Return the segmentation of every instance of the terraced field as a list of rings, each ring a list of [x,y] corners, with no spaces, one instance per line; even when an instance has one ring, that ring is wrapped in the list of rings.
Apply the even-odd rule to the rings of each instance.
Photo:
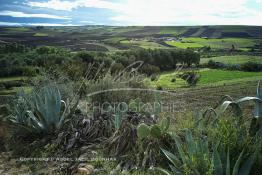
[[[30,28],[24,27],[0,27],[0,40],[4,42],[17,42],[28,45],[36,46],[43,45],[58,46],[63,47],[66,45],[75,45],[72,50],[80,50],[85,49],[93,51],[96,51],[94,45],[96,45],[104,51],[119,50],[127,50],[134,47],[151,48],[163,48],[168,47],[168,45],[180,48],[197,48],[205,46],[209,46],[215,49],[230,49],[234,45],[237,49],[246,50],[258,43],[262,43],[262,27],[252,26],[171,26],[132,26],[126,27],[104,26],[81,26],[75,27],[31,27]],[[179,37],[183,37],[182,42],[170,41],[170,38],[177,38]],[[78,47],[78,45],[83,43],[92,43],[93,45],[89,45]],[[140,41],[129,43],[128,40],[138,40]],[[152,39],[153,42],[148,42],[147,39]],[[106,49],[99,46],[104,46]]]
[[[182,38],[181,42],[179,41],[167,41],[166,43],[172,46],[185,49],[186,48],[200,48],[205,46],[210,47],[213,49],[231,49],[233,44],[236,49],[244,49],[244,50],[255,45],[256,44],[261,42],[262,40],[258,39],[244,38],[222,38],[224,39],[197,38],[190,37],[188,38]]]
[[[185,115],[188,115],[188,111],[196,111],[198,110],[203,111],[209,107],[214,107],[220,101],[223,96],[228,95],[235,99],[238,99],[242,97],[251,96],[255,96],[256,91],[257,81],[255,80],[251,80],[249,81],[242,81],[235,83],[223,85],[215,86],[208,86],[183,89],[180,88],[174,91],[170,91],[173,93],[166,95],[162,93],[163,101],[171,102],[173,103],[172,107],[172,111],[170,115],[174,115],[174,118],[177,118],[179,116],[185,117]],[[250,114],[252,114],[252,104],[250,104],[246,110],[250,110]]]
[[[200,69],[202,70],[198,70],[201,77],[199,82],[197,86],[200,87],[215,86],[219,86],[227,84],[232,84],[241,82],[252,81],[256,81],[262,79],[262,75],[261,72],[252,72],[232,71],[223,70],[209,69]],[[186,82],[180,78],[177,77],[178,72],[167,72],[160,75],[159,76],[158,80],[154,81],[149,80],[151,79],[146,79],[145,82],[148,85],[155,88],[157,87],[161,87],[167,90],[175,90],[178,88],[186,88],[187,86]],[[172,83],[172,81],[175,77],[176,81]]]
[[[262,64],[262,56],[258,56],[244,55],[236,55],[232,56],[223,56],[208,58],[201,58],[200,64],[201,62],[201,64],[208,63],[209,60],[212,60],[216,62],[220,62],[226,64],[241,64],[245,63],[249,61]]]
[[[165,43],[171,46],[173,46],[179,48],[185,49],[190,48],[200,48],[204,46],[198,43],[188,42],[184,42],[170,41],[166,41]]]
[[[123,40],[121,41],[120,42],[120,43],[126,45],[130,47],[132,46],[136,46],[146,49],[162,49],[166,48],[166,47],[155,42],[145,40],[137,41],[127,40]]]

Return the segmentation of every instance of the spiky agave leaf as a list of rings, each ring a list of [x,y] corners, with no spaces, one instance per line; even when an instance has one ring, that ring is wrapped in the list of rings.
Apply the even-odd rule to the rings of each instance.
[[[238,173],[238,175],[249,175],[252,167],[256,159],[258,154],[259,154],[259,149],[260,151],[259,146],[254,153],[244,162],[240,169]]]
[[[32,131],[32,133],[49,133],[53,132],[58,129],[60,129],[64,122],[66,117],[66,112],[68,108],[65,103],[65,110],[62,112],[61,110],[61,106],[63,102],[61,99],[61,95],[59,89],[55,86],[48,86],[44,87],[38,91],[34,91],[30,94],[26,95],[23,93],[18,93],[18,101],[15,107],[15,113],[11,118],[10,116],[10,121],[18,126],[24,126],[20,128],[24,131],[24,128],[32,128],[30,129],[25,129],[28,131]]]
[[[241,163],[244,152],[244,149],[243,149],[238,158],[233,168],[233,170],[232,175],[237,175],[239,171],[240,163]]]
[[[213,159],[214,169],[215,175],[223,175],[223,168],[220,156],[217,150],[217,148],[215,148],[213,152]]]
[[[254,113],[254,117],[257,118],[258,118],[262,117],[262,101],[261,103],[262,97],[262,88],[260,86],[260,80],[257,87],[257,98],[261,100],[260,101],[256,101]]]
[[[180,166],[181,168],[181,163],[179,159],[176,157],[178,156],[176,156],[172,153],[164,149],[161,149],[164,154],[168,160],[169,160],[172,165],[173,166],[178,169]]]

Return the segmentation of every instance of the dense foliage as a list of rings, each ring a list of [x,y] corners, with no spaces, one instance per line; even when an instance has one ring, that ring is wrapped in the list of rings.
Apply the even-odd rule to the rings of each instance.
[[[99,66],[98,64],[104,63],[104,67],[108,67],[115,61],[117,64],[112,67],[112,72],[117,72],[133,63],[135,61],[141,61],[145,64],[140,68],[140,72],[150,75],[154,73],[159,73],[160,70],[171,70],[175,68],[178,63],[190,66],[193,64],[199,64],[200,59],[200,55],[190,50],[151,50],[141,49],[124,52],[118,52],[110,54],[86,52],[70,53],[68,50],[45,46],[39,47],[35,49],[28,49],[22,45],[15,44],[1,44],[0,61],[0,77],[11,76],[19,76],[23,75],[28,76],[35,76],[41,68],[49,69],[59,67],[66,70],[70,69],[69,75],[73,72],[73,76],[84,75],[88,65],[92,64]]]

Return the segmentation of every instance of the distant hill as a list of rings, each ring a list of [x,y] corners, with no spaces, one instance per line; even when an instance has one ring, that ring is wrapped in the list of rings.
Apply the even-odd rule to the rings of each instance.
[[[198,37],[217,38],[234,37],[238,38],[255,37],[262,37],[262,26],[194,26],[182,27],[171,26],[169,27],[144,27],[136,30],[128,31],[119,34],[122,36],[127,37],[138,37],[151,35],[160,36],[168,35],[172,35],[184,37]],[[118,29],[114,30],[117,32]],[[132,27],[129,28],[132,29]]]
[[[0,27],[0,43],[15,42],[31,46],[47,45],[52,46],[59,46],[73,50],[104,51],[126,50],[133,48],[168,48],[179,47],[179,48],[211,46],[215,48],[229,48],[233,44],[242,48],[248,49],[256,45],[260,45],[262,41],[262,26],[130,26],[126,27],[122,26],[84,26],[50,27],[43,27],[39,26],[37,27]],[[195,40],[199,38],[219,38],[223,39],[222,41],[204,40]],[[180,44],[180,40],[186,42]],[[228,39],[226,43],[224,38]],[[240,43],[240,39],[244,39]],[[178,37],[182,38],[184,39],[179,39]]]

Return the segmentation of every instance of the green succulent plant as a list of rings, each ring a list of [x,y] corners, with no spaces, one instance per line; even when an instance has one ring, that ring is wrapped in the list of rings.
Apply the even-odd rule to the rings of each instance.
[[[157,168],[162,172],[168,175],[174,175],[179,174],[177,175],[189,174],[202,175],[206,174],[225,175],[247,175],[249,174],[258,154],[260,149],[257,148],[255,152],[249,156],[245,161],[244,158],[244,154],[245,150],[242,151],[237,158],[236,162],[231,165],[230,159],[229,148],[227,153],[220,153],[218,150],[218,144],[213,147],[213,152],[210,148],[210,145],[206,139],[193,138],[191,131],[186,131],[185,137],[185,141],[183,142],[176,136],[173,137],[175,141],[177,149],[177,153],[175,154],[162,148],[162,151],[166,157],[169,161],[170,165],[169,164],[170,169]]]
[[[241,105],[247,102],[254,101],[255,103],[254,113],[250,127],[250,132],[252,136],[257,135],[262,136],[262,89],[260,86],[260,81],[257,86],[257,93],[256,97],[245,97],[237,100],[233,100],[233,98],[227,95],[223,97],[215,108],[210,108],[206,110],[200,118],[198,122],[198,124],[203,125],[204,123],[206,124],[210,122],[213,124],[215,124],[218,118],[224,114],[226,110],[230,107],[234,110],[234,115],[238,117],[238,122],[242,122],[243,113],[242,110]],[[207,115],[211,113],[214,114],[212,119],[212,121],[210,116]],[[229,100],[224,100],[227,99]]]
[[[261,100],[256,101],[254,112],[254,118],[252,120],[250,128],[250,133],[253,135],[258,134],[256,135],[262,136],[262,88],[260,86],[260,81],[257,88],[257,98]]]
[[[143,139],[148,137],[159,138],[168,131],[168,130],[170,126],[170,118],[168,117],[162,119],[159,124],[155,124],[151,126],[149,126],[143,123],[139,124],[137,128],[137,134],[139,139]]]
[[[177,154],[174,154],[164,149],[162,149],[162,151],[166,157],[170,162],[170,170],[164,169],[159,168],[160,171],[168,175],[178,174],[179,175],[187,174],[187,173],[191,174],[200,175],[204,174],[212,169],[212,158],[211,153],[208,148],[208,140],[204,139],[193,138],[191,131],[186,131],[185,136],[185,142],[182,142],[178,137],[174,135],[173,138],[175,140],[175,144],[177,149]]]
[[[226,154],[219,154],[218,150],[215,148],[213,152],[214,175],[249,175],[252,167],[257,157],[259,149],[258,149],[246,159],[244,161],[244,153],[245,151],[244,148],[237,158],[236,162],[234,162],[233,167],[230,161],[230,154],[229,149],[228,149]],[[222,155],[226,155],[226,157],[224,156]]]
[[[38,91],[33,91],[30,95],[26,95],[23,91],[18,94],[18,100],[16,101],[14,113],[9,118],[9,120],[16,130],[38,134],[43,133],[52,133],[60,129],[63,125],[69,113],[69,105],[67,105],[65,101],[61,100],[61,95],[59,89],[55,86],[46,86],[41,89],[37,92]]]

